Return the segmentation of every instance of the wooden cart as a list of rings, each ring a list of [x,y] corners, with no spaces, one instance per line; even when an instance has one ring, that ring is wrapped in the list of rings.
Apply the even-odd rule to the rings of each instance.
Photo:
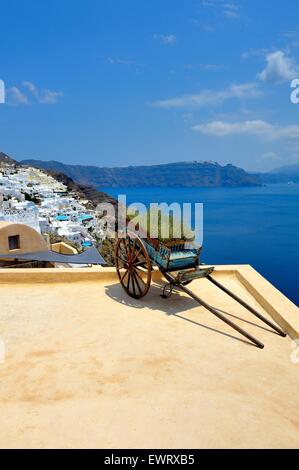
[[[261,349],[265,346],[254,337],[229,319],[218,309],[210,305],[191,291],[186,285],[197,279],[205,278],[227,294],[275,331],[279,335],[285,337],[286,335],[281,329],[266,318],[243,300],[217,281],[212,275],[214,268],[205,266],[200,263],[201,246],[182,240],[177,240],[164,243],[156,239],[146,238],[142,239],[134,233],[128,233],[126,237],[117,240],[115,257],[117,273],[122,286],[128,295],[136,299],[142,299],[148,292],[150,287],[153,267],[157,267],[168,282],[163,289],[162,297],[166,299],[170,297],[175,288],[183,291],[205,308]]]

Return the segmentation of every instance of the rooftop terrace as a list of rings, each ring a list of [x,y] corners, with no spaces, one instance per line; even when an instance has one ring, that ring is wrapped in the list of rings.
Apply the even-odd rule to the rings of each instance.
[[[265,343],[263,351],[254,347],[209,312],[182,294],[176,293],[168,300],[161,299],[161,280],[157,272],[148,295],[141,301],[131,299],[122,291],[113,269],[0,270],[0,294],[1,298],[0,335],[6,346],[6,359],[0,366],[0,447],[108,448],[161,447],[188,448],[299,447],[299,409],[298,405],[299,365],[291,362],[292,342],[290,337],[299,338],[299,310],[248,265],[216,268],[218,279],[286,330],[290,336],[282,338],[271,331],[237,303],[205,280],[194,281],[192,288],[207,301],[232,315],[231,319]]]

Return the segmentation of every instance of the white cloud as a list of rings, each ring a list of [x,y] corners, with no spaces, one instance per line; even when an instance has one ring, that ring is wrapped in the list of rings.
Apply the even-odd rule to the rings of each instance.
[[[236,19],[240,16],[238,12],[231,10],[224,10],[223,14],[228,18]]]
[[[40,104],[53,104],[57,103],[58,99],[64,95],[62,94],[64,93],[55,91],[49,90],[44,90],[39,97],[39,100],[38,100]]]
[[[108,57],[106,60],[107,63],[111,65],[124,65],[129,67],[135,65],[135,62],[130,60],[122,59],[118,58]]]
[[[184,95],[164,100],[154,101],[153,106],[166,109],[177,108],[189,108],[196,107],[198,108],[208,106],[215,106],[221,104],[226,101],[232,99],[249,99],[256,98],[262,94],[261,91],[256,83],[247,83],[243,84],[234,84],[226,89],[218,91],[210,90],[204,90],[197,94]]]
[[[202,29],[204,31],[208,33],[212,33],[215,32],[215,28],[209,24],[205,23],[203,23],[197,19],[193,18],[191,18],[190,21],[193,25],[197,27]]]
[[[162,44],[167,45],[173,45],[176,43],[177,39],[175,35],[171,34],[167,35],[159,34],[155,34],[153,38]]]
[[[7,90],[8,99],[8,102],[14,105],[28,105],[29,103],[28,97],[17,87],[15,86],[11,87]]]
[[[291,80],[297,77],[299,73],[299,67],[295,60],[288,56],[287,56],[285,52],[278,50],[267,55],[266,58],[267,63],[266,66],[262,72],[258,74],[258,78],[263,81],[281,83],[286,81]]]
[[[263,121],[258,120],[256,121],[247,121],[239,123],[229,123],[221,121],[215,121],[205,124],[196,125],[192,129],[200,132],[203,134],[220,137],[232,135],[243,134],[262,134],[269,133],[271,129],[268,124]]]
[[[219,64],[207,63],[201,63],[195,64],[189,63],[184,65],[184,68],[188,70],[193,70],[197,68],[198,68],[205,71],[215,71],[220,70],[225,68],[224,65]]]
[[[22,84],[23,87],[27,89],[30,93],[36,97],[38,96],[38,90],[36,86],[32,83],[28,81],[23,81]]]
[[[242,53],[241,56],[242,59],[247,60],[252,57],[263,57],[263,58],[268,54],[270,53],[269,49],[265,48],[260,48],[254,49],[252,48]]]
[[[249,135],[268,140],[276,140],[285,139],[291,141],[295,141],[299,140],[299,125],[288,125],[284,126],[280,125],[272,124],[262,120],[255,120],[249,121],[231,123],[220,121],[215,121],[205,124],[200,124],[192,127],[192,129],[206,135],[218,137],[223,137],[237,135]]]
[[[210,25],[206,24],[203,24],[202,27],[203,30],[208,33],[212,33],[215,32],[215,28]]]
[[[23,81],[21,85],[21,89],[15,86],[8,89],[8,95],[10,103],[16,105],[27,105],[33,102],[41,104],[55,104],[62,95],[63,97],[63,93],[59,91],[47,90],[39,90],[37,86],[31,82],[27,81]],[[28,95],[28,94],[30,95],[30,100]]]
[[[239,9],[240,11],[240,6],[236,3],[232,2],[228,2],[216,0],[212,1],[213,0],[203,0],[202,2],[202,6],[205,7],[209,8],[218,9],[226,18],[235,19],[239,18],[240,16]]]
[[[208,24],[201,24],[201,26],[202,30],[208,33],[212,33],[215,32],[215,28],[212,26]]]
[[[261,155],[260,158],[264,160],[268,160],[272,161],[272,160],[276,161],[274,160],[279,160],[281,159],[279,155],[276,155],[278,154],[272,151],[268,151],[270,152],[267,152]]]
[[[299,39],[299,29],[295,29],[291,30],[288,30],[283,32],[282,35],[287,38],[290,39]]]
[[[111,56],[105,57],[101,57],[105,62],[106,64],[117,67],[117,66],[121,67],[122,66],[130,70],[132,70],[136,72],[136,73],[140,73],[143,69],[147,67],[147,65],[145,64],[139,63],[134,60],[132,60],[128,58],[115,57]]]
[[[206,64],[199,64],[199,66],[202,70],[209,71],[216,71],[224,68],[223,65],[208,63]]]

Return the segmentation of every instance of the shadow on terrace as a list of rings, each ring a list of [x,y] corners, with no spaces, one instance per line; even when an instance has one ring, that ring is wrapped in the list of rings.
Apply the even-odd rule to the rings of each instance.
[[[215,328],[209,326],[201,322],[196,321],[187,317],[187,312],[198,309],[198,305],[191,299],[174,290],[171,297],[167,299],[160,298],[165,284],[164,282],[158,283],[152,285],[146,299],[136,300],[127,295],[119,284],[105,285],[105,292],[109,297],[123,305],[125,305],[131,308],[142,309],[145,307],[154,311],[162,311],[168,316],[172,315],[184,321],[191,323],[195,326],[205,329],[249,345],[254,346],[253,344],[236,336]],[[226,311],[217,308],[218,311],[228,316],[229,317],[276,335],[275,331],[269,329],[256,323],[232,314]],[[199,315],[205,311],[203,307],[200,307]]]

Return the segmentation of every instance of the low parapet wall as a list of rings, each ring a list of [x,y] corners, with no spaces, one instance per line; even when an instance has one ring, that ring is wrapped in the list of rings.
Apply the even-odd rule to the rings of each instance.
[[[273,319],[278,325],[286,331],[291,338],[295,339],[299,339],[299,309],[286,297],[249,265],[232,265],[230,266],[216,266],[213,276],[225,285],[226,278],[234,276],[242,286],[252,297]],[[103,284],[107,282],[118,282],[118,278],[114,268],[109,268],[96,267],[92,268],[83,268],[71,269],[73,268],[25,269],[0,270],[0,284],[31,284],[88,282],[93,281]],[[163,277],[158,270],[154,270],[152,274],[153,281],[157,282],[161,282]],[[196,281],[196,283],[204,282],[206,281]],[[199,284],[194,285],[195,290]]]
[[[34,269],[30,269],[26,270],[17,268],[9,271],[0,269],[0,284],[15,283],[63,283],[95,281],[104,282],[108,280],[118,282],[118,277],[115,268],[110,268],[95,267],[91,268],[56,268]],[[152,279],[157,281],[161,279],[161,273],[156,269],[152,274]]]

